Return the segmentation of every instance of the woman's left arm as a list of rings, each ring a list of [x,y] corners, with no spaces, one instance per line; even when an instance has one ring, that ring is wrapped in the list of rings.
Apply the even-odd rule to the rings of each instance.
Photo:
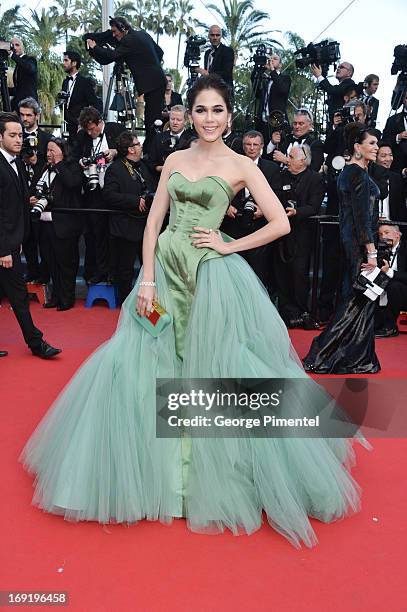
[[[261,171],[251,160],[242,158],[239,162],[237,170],[242,178],[244,185],[250,192],[256,204],[261,210],[268,223],[264,226],[251,234],[228,243],[224,242],[217,232],[208,232],[208,228],[194,227],[196,233],[192,235],[194,247],[203,248],[211,248],[222,254],[229,254],[255,248],[269,243],[289,233],[290,227],[286,212]]]

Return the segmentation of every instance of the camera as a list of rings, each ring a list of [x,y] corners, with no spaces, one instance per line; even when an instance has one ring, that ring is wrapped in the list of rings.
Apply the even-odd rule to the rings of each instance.
[[[184,66],[187,68],[195,68],[199,66],[201,55],[201,47],[207,44],[208,41],[204,37],[197,35],[192,35],[187,38],[186,44],[186,48],[184,56]]]
[[[269,115],[268,120],[273,132],[281,132],[281,134],[287,136],[291,132],[291,128],[289,123],[286,119],[285,115],[282,111],[276,110],[272,110]]]
[[[377,265],[380,269],[384,264],[384,260],[390,263],[392,255],[392,248],[393,244],[391,239],[385,239],[383,240],[379,240],[377,246]]]
[[[338,114],[341,118],[341,125],[344,125],[343,126],[355,121],[355,106],[353,105],[351,106],[345,106],[336,110],[334,113],[334,116]]]
[[[0,61],[4,62],[8,60],[9,56],[9,52],[14,50],[14,46],[11,42],[7,42],[3,40],[0,40]]]
[[[90,191],[95,190],[99,185],[103,188],[104,177],[104,173],[106,169],[106,158],[105,153],[101,152],[93,156],[87,157],[82,158],[82,163],[85,168],[85,174],[87,177],[87,186]]]
[[[404,72],[407,71],[407,45],[397,45],[394,49],[394,60],[391,69],[391,74],[396,75],[400,71]]]
[[[252,223],[254,219],[254,215],[257,209],[257,207],[251,195],[251,194],[243,200],[243,207],[237,210],[236,217],[241,219],[241,224],[248,226]]]
[[[265,68],[265,66],[272,55],[273,51],[271,47],[267,47],[264,43],[260,43],[257,47],[254,54],[250,59],[255,65],[255,69],[260,69]]]
[[[37,152],[38,139],[36,136],[32,135],[28,135],[24,137],[21,151],[21,155],[24,157],[30,158],[34,156]]]
[[[322,71],[323,76],[326,76],[330,65],[336,63],[340,58],[340,54],[339,43],[335,41],[332,42],[325,40],[318,43],[310,43],[305,47],[294,52],[294,55],[302,55],[302,57],[295,60],[296,67],[302,69],[313,64],[320,66]]]
[[[53,203],[53,197],[49,190],[48,186],[44,180],[39,180],[36,186],[35,193],[35,197],[39,200],[34,205],[30,211],[30,213],[33,219],[36,220],[40,219],[41,214],[47,206]]]
[[[58,102],[62,104],[66,104],[70,96],[69,92],[61,91],[59,93],[58,91],[57,98]]]
[[[140,197],[144,199],[147,211],[149,211],[153,202],[155,195],[155,191],[147,191],[147,190],[143,192]]]

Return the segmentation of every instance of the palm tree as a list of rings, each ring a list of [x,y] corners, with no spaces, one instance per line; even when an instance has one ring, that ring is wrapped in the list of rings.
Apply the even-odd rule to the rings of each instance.
[[[235,52],[236,57],[244,50],[256,45],[261,41],[270,44],[281,46],[279,42],[275,40],[266,38],[274,31],[265,29],[265,22],[269,20],[269,14],[254,8],[253,0],[222,0],[222,6],[211,4],[207,5],[207,8],[216,14],[221,21],[225,39]],[[200,22],[199,26],[207,29],[207,24]]]
[[[162,34],[166,34],[170,36],[175,36],[177,33],[177,26],[174,17],[174,12],[175,12],[173,0],[147,0],[145,6],[147,15],[144,23],[144,27],[156,35],[156,42],[158,45],[159,38]]]
[[[55,17],[55,13],[52,9],[48,10],[42,9],[41,14],[32,9],[30,19],[23,19],[22,21],[25,41],[27,42],[27,50],[38,59],[38,96],[42,109],[44,121],[49,121],[54,107],[57,94],[60,90],[64,74],[59,56],[53,50],[60,42],[63,33]]]
[[[178,71],[181,42],[183,36],[189,37],[193,32],[195,27],[199,25],[199,22],[191,16],[194,6],[189,0],[174,0],[175,18],[176,19],[175,26],[178,33],[178,39],[177,54],[176,67]]]
[[[76,31],[80,26],[80,22],[78,17],[75,13],[73,1],[71,0],[54,0],[55,4],[51,8],[51,10],[55,19],[56,28],[64,33],[65,47],[68,45],[68,31]]]
[[[21,31],[20,14],[19,16],[20,6],[16,5],[15,7],[7,10],[0,16],[0,40],[9,40],[11,36],[19,34]]]

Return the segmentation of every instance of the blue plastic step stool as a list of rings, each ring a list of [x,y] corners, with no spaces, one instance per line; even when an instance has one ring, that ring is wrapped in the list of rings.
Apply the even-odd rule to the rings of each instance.
[[[114,309],[118,307],[118,299],[117,288],[113,285],[109,285],[105,283],[101,283],[94,285],[90,285],[88,291],[86,300],[85,305],[86,308],[91,308],[95,300],[100,299],[107,301],[110,309]]]

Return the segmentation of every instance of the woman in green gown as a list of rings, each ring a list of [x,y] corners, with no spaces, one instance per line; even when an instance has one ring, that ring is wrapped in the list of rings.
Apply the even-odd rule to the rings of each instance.
[[[115,335],[87,360],[54,403],[26,445],[21,458],[27,469],[36,475],[33,503],[46,511],[63,515],[66,519],[132,523],[144,518],[169,522],[176,517],[185,517],[189,528],[204,533],[222,532],[226,527],[234,533],[251,533],[261,526],[263,511],[269,523],[295,546],[316,544],[316,537],[309,516],[329,523],[359,508],[359,488],[347,470],[354,457],[350,441],[338,438],[200,438],[196,437],[156,438],[155,378],[307,378],[289,339],[285,326],[256,275],[236,252],[261,246],[289,232],[289,226],[285,212],[255,163],[227,149],[221,138],[232,112],[227,86],[213,74],[199,79],[189,94],[189,108],[200,142],[190,150],[176,152],[167,159],[147,222],[143,246],[143,268],[133,290],[124,303]],[[228,242],[217,231],[235,192],[247,187],[269,223],[249,236]],[[155,339],[135,320],[134,311],[144,316],[151,308],[154,297],[172,316],[173,323]],[[160,235],[160,229],[169,206],[170,216],[168,228]],[[313,402],[312,394],[302,399],[305,404]],[[317,398],[319,386],[311,382]]]

